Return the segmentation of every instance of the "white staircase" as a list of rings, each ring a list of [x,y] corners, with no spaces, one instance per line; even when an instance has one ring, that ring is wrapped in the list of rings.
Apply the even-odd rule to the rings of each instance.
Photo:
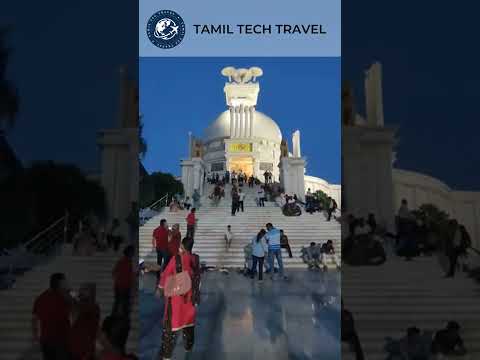
[[[410,262],[397,258],[389,258],[386,264],[378,267],[356,267],[344,266],[342,270],[342,295],[346,308],[352,312],[366,359],[373,360],[387,358],[383,349],[385,344],[385,336],[397,339],[404,336],[408,327],[415,326],[423,330],[440,330],[451,320],[457,321],[463,329],[461,334],[469,353],[464,359],[480,359],[480,287],[459,271],[454,279],[445,279],[436,257],[431,258],[419,257]],[[348,347],[343,345],[342,359],[356,359],[351,353],[347,355]]]
[[[18,278],[14,288],[0,292],[0,345],[1,353],[0,358],[4,360],[25,359],[42,359],[38,346],[33,346],[32,341],[31,323],[33,303],[36,297],[48,288],[50,275],[56,272],[64,272],[72,289],[77,290],[82,282],[95,282],[97,286],[97,301],[101,309],[101,321],[110,314],[114,299],[112,273],[113,266],[122,254],[122,252],[115,253],[111,252],[99,253],[93,256],[85,257],[72,256],[71,246],[66,245],[63,250],[63,254],[55,258],[48,264],[40,265],[24,275]],[[136,352],[139,332],[137,300],[135,302],[132,315],[132,326],[127,347],[130,352]]]
[[[341,248],[340,244],[341,232],[339,223],[332,218],[331,222],[327,222],[324,214],[316,213],[312,215],[305,213],[298,217],[287,217],[283,215],[281,210],[274,202],[265,202],[265,207],[256,207],[255,196],[257,189],[244,186],[242,190],[246,195],[244,203],[244,212],[237,213],[235,217],[231,215],[231,205],[230,186],[227,184],[225,197],[217,206],[213,205],[211,200],[205,195],[201,200],[202,206],[197,211],[198,224],[195,236],[194,252],[198,254],[202,262],[206,262],[207,266],[243,267],[245,262],[243,248],[258,232],[262,228],[269,222],[279,229],[283,229],[288,238],[292,250],[293,258],[289,258],[287,252],[283,249],[283,259],[285,268],[307,268],[300,257],[301,247],[309,245],[313,241],[319,243],[325,242],[329,239],[333,240],[337,252],[340,256]],[[156,255],[152,250],[152,232],[159,224],[161,219],[165,218],[170,226],[176,223],[180,224],[182,236],[186,235],[186,221],[187,211],[170,212],[167,207],[159,215],[149,220],[140,230],[140,246],[139,255],[149,261],[156,262]],[[234,238],[230,250],[226,253],[224,235],[227,225],[231,225]],[[207,194],[213,190],[210,185],[207,189]]]

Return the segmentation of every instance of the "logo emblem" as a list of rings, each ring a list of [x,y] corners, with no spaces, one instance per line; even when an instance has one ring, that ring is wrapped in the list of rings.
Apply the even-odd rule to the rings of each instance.
[[[169,10],[161,10],[151,16],[147,24],[147,35],[150,41],[156,46],[163,49],[171,49],[181,43],[185,35],[185,24],[183,20],[176,12]]]

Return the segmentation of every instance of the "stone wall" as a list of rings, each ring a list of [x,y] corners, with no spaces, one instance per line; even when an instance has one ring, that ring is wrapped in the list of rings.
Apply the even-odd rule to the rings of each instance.
[[[466,227],[471,236],[474,247],[480,248],[480,192],[474,192],[456,191],[452,189],[447,185],[439,180],[430,176],[415,172],[397,169],[393,169],[394,201],[395,209],[399,208],[402,199],[406,199],[409,204],[409,208],[413,210],[424,204],[429,203],[448,213],[451,217],[456,219]]]
[[[339,208],[341,208],[341,185],[333,184],[329,183],[323,179],[317,177],[305,175],[305,192],[310,188],[312,192],[316,192],[318,190],[322,191],[333,198],[337,203]]]

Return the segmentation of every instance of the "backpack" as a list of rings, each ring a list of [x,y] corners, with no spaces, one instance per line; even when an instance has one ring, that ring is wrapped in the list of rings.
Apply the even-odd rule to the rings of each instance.
[[[192,288],[192,280],[188,272],[182,270],[182,264],[180,255],[175,255],[176,267],[176,273],[168,278],[166,282],[164,293],[166,297],[181,296],[187,294]]]

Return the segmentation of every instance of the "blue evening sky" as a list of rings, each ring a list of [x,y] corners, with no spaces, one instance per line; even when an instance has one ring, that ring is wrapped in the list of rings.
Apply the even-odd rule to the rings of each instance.
[[[224,66],[244,67],[259,66],[264,70],[264,74],[260,79],[260,92],[257,109],[274,119],[279,126],[291,149],[291,134],[298,128],[301,133],[302,155],[307,157],[307,174],[320,177],[332,183],[340,183],[341,177],[340,83],[340,58],[162,58],[141,58],[139,71],[140,89],[140,110],[144,118],[144,136],[147,140],[148,151],[143,163],[147,170],[169,172],[175,175],[180,175],[180,159],[187,157],[188,147],[188,132],[192,131],[195,136],[202,137],[204,130],[226,107],[223,89],[226,79],[219,73]]]

